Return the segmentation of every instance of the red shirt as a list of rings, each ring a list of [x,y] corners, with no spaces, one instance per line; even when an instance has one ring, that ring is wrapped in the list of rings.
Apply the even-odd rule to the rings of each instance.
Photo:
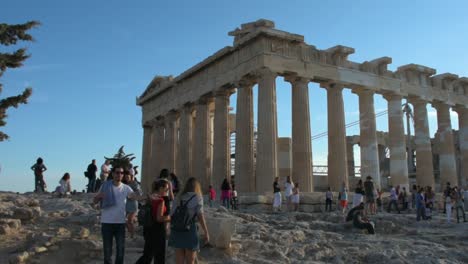
[[[215,200],[216,194],[216,190],[215,192],[214,188],[211,188],[209,191],[209,196],[210,200]]]
[[[159,197],[155,199],[152,199],[152,213],[153,219],[157,219],[158,212],[157,211],[158,206],[162,205],[162,210],[163,216],[166,213],[167,209],[164,202],[164,199],[160,197]]]

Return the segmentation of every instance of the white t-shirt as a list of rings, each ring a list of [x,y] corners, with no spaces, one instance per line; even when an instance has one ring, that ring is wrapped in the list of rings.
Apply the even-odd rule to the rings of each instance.
[[[294,184],[292,183],[286,182],[285,185],[285,196],[289,196],[293,194],[293,192]]]
[[[127,185],[122,183],[118,186],[112,185],[115,198],[115,205],[107,208],[103,208],[101,211],[101,223],[107,223],[122,224],[126,223],[126,204],[128,195],[133,193],[133,190]]]

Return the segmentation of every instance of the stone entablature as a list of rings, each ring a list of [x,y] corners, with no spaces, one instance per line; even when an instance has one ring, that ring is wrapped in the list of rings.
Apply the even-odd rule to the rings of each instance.
[[[233,47],[225,47],[206,59],[175,78],[158,76],[150,85],[142,96],[137,99],[137,104],[143,106],[144,115],[143,119],[144,123],[164,114],[172,109],[177,109],[186,103],[195,101],[201,96],[225,85],[239,81],[244,75],[251,74],[256,70],[266,66],[279,75],[284,75],[291,71],[302,77],[318,82],[330,81],[340,83],[349,88],[358,87],[365,87],[379,93],[396,93],[405,96],[414,96],[429,102],[436,101],[444,102],[451,106],[456,105],[468,106],[468,79],[452,74],[445,74],[435,75],[435,70],[425,66],[414,64],[410,64],[399,67],[397,71],[393,72],[387,69],[387,65],[391,63],[391,58],[385,57],[359,63],[350,61],[346,58],[355,51],[351,47],[337,46],[324,50],[319,50],[314,46],[305,44],[303,36],[274,29],[274,24],[270,21],[260,20],[254,23],[243,24],[241,28],[231,32],[237,39]]]

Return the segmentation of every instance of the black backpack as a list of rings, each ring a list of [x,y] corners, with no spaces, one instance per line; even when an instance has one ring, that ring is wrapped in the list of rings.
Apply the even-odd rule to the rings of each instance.
[[[194,195],[184,203],[181,199],[179,206],[176,209],[174,213],[171,218],[171,229],[175,231],[184,232],[185,232],[189,231],[191,226],[193,223],[196,216],[196,214],[191,217],[187,206],[188,204],[196,195]]]
[[[137,215],[137,219],[140,226],[146,227],[150,227],[153,225],[154,221],[152,215],[152,205],[150,201],[149,201],[139,207],[140,208]]]

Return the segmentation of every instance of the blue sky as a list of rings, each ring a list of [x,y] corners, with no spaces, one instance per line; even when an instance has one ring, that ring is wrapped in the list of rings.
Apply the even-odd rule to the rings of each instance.
[[[120,146],[125,145],[126,152],[137,154],[136,164],[140,163],[142,143],[141,112],[135,101],[155,75],[177,75],[224,47],[232,44],[233,39],[226,34],[241,24],[263,18],[275,21],[276,28],[305,36],[306,42],[320,49],[325,49],[339,44],[356,48],[356,53],[350,56],[350,60],[360,62],[384,56],[393,57],[392,71],[402,64],[415,63],[435,68],[439,73],[450,72],[467,77],[468,39],[466,34],[468,2],[451,0],[449,5],[438,1],[328,1],[180,1],[111,1],[29,1],[17,0],[3,2],[1,23],[21,23],[35,19],[43,25],[31,31],[37,41],[32,43],[22,43],[16,47],[27,47],[32,56],[22,68],[7,71],[0,81],[5,85],[1,98],[19,93],[30,84],[34,90],[29,104],[9,111],[8,125],[1,130],[9,134],[11,139],[0,144],[0,190],[26,191],[33,189],[33,174],[29,168],[40,155],[49,169],[45,174],[49,189],[55,187],[63,173],[71,172],[73,189],[84,190],[85,180],[83,173],[91,159],[95,158],[101,165],[104,156],[112,156]],[[312,135],[327,131],[326,92],[311,82],[310,90]],[[291,132],[291,103],[290,85],[277,78],[279,136],[289,136]],[[347,90],[344,94],[347,123],[358,120],[358,97]],[[326,164],[327,139],[313,140],[314,164]],[[386,103],[381,96],[375,96],[376,112],[386,110]],[[429,106],[431,134],[435,132],[436,119],[434,110]],[[377,118],[378,130],[387,130],[387,116]],[[348,135],[356,135],[359,131],[357,125],[347,131]],[[453,113],[453,127],[458,128],[457,116]],[[235,94],[230,103],[235,108]],[[3,51],[12,50],[1,47]]]

